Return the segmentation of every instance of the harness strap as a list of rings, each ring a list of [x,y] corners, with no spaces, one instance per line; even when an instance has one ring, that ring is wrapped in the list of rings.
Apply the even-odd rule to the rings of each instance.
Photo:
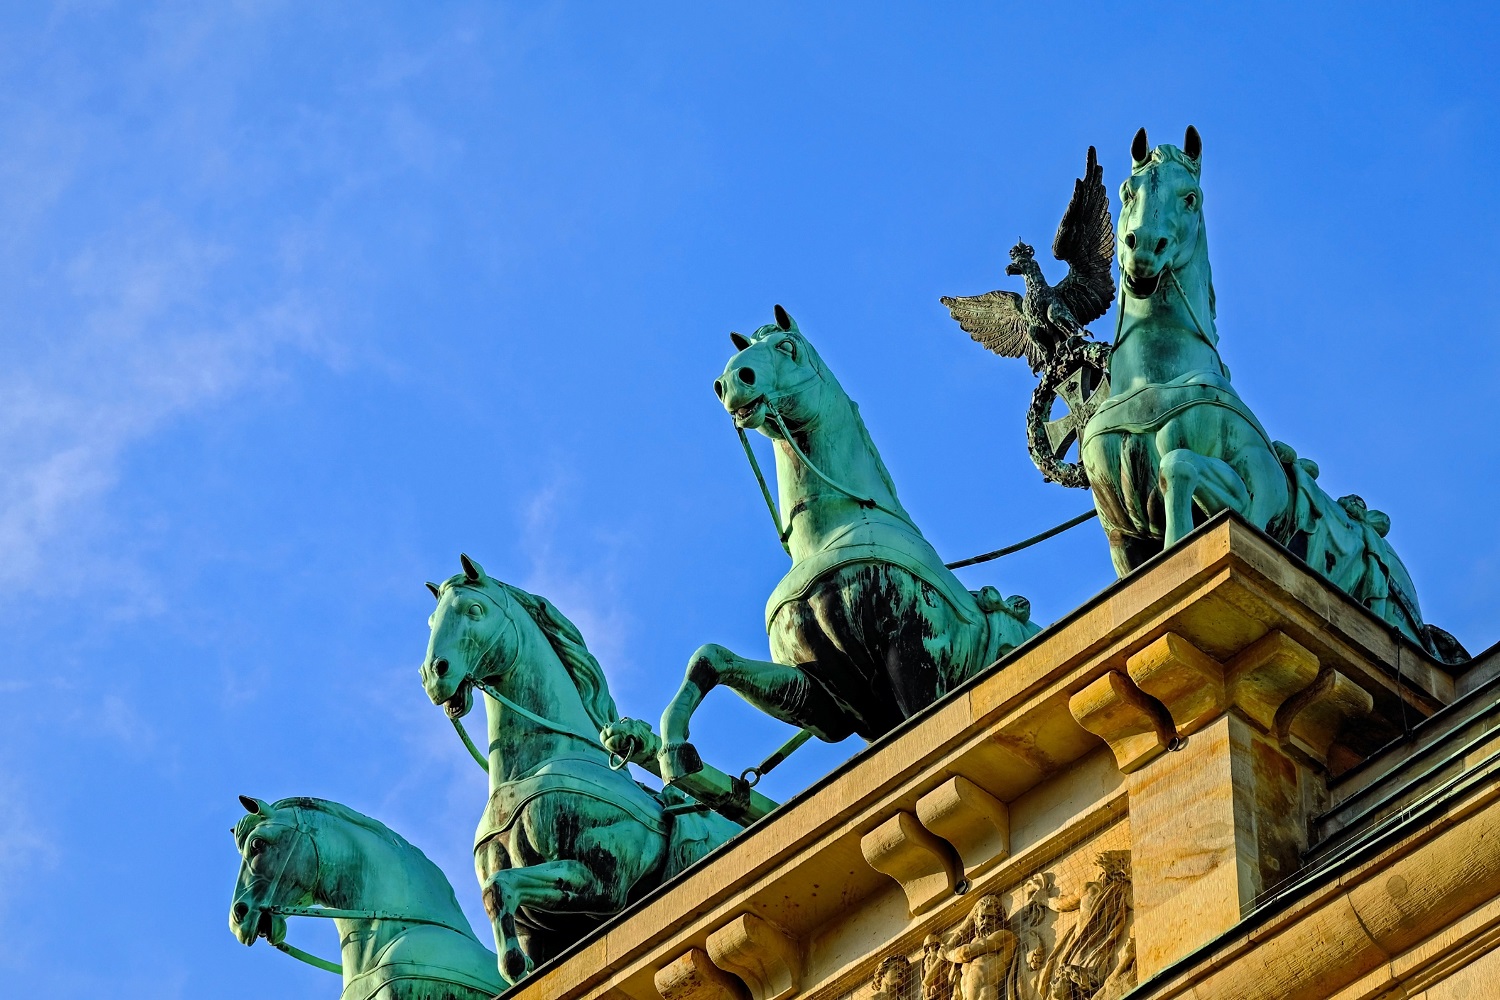
[[[406,915],[387,910],[371,909],[350,909],[315,906],[300,906],[279,905],[266,907],[266,911],[282,916],[294,916],[339,919],[363,919],[379,921],[390,921],[443,927],[469,937],[472,932],[463,930],[441,920]]]
[[[772,517],[774,526],[783,549],[790,555],[788,541],[790,534],[790,517],[787,527],[783,529],[780,516],[760,466],[743,428],[736,425],[736,431],[752,468],[769,511]]]
[[[450,717],[450,721],[472,757],[488,775],[489,770],[488,761],[479,751],[468,734],[460,719]]]
[[[771,409],[767,414],[776,424],[792,451],[808,470],[829,487],[853,500],[862,507],[880,509],[896,517],[916,530],[916,527],[905,513],[891,508],[870,497],[863,497],[846,487],[833,480],[826,474],[802,451],[776,411]]]
[[[592,747],[604,749],[597,734],[583,734],[561,723],[546,718],[530,710],[504,695],[496,687],[481,679],[471,677],[471,682],[484,693],[498,702],[511,711],[556,734],[572,738],[588,744]]]
[[[320,907],[282,906],[265,906],[265,912],[284,917],[296,916],[334,918],[381,920],[442,927],[468,937],[472,934],[442,921],[404,915],[382,910],[356,910]],[[328,972],[343,975],[342,964],[320,958],[287,942],[273,943],[273,947],[298,960]]]
[[[329,961],[318,957],[284,941],[279,943],[272,943],[274,947],[293,958],[315,967],[341,976],[343,971],[341,964]]]

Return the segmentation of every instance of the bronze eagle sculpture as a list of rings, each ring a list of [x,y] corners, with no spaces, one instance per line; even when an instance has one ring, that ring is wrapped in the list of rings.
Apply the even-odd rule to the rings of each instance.
[[[1053,245],[1054,257],[1069,264],[1069,274],[1057,285],[1049,285],[1036,261],[1034,248],[1020,241],[1011,249],[1006,274],[1024,277],[1025,296],[1004,289],[967,297],[941,297],[953,317],[973,339],[991,351],[1005,357],[1025,357],[1035,373],[1065,346],[1080,342],[1087,333],[1084,326],[1104,315],[1115,296],[1111,265],[1114,253],[1114,234],[1108,196],[1094,146],[1089,147],[1084,177],[1075,181],[1074,192],[1058,228]]]

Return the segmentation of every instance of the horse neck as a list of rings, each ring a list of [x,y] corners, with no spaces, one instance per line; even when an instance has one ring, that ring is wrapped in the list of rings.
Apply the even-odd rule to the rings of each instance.
[[[1200,224],[1194,251],[1187,263],[1163,276],[1155,294],[1145,300],[1124,294],[1112,368],[1116,390],[1123,391],[1140,378],[1153,382],[1166,381],[1189,370],[1218,370],[1221,366],[1217,350],[1218,335],[1215,324],[1213,295],[1205,225]]]
[[[600,727],[590,718],[574,681],[543,630],[520,605],[511,600],[508,611],[514,621],[518,638],[516,655],[502,675],[486,679],[507,698],[541,718],[579,734],[596,734]],[[600,761],[608,759],[602,747],[594,751],[581,741],[558,733],[510,709],[486,694],[491,786],[492,790],[558,755],[597,756]]]
[[[315,812],[310,836],[315,838],[320,865],[318,882],[312,894],[317,905],[340,909],[378,911],[442,922],[460,931],[469,926],[447,881],[433,864],[414,850],[383,835],[326,813]],[[341,945],[341,957],[346,979],[372,968],[381,951],[409,925],[396,920],[334,917]]]
[[[910,524],[897,497],[893,483],[859,413],[858,406],[831,377],[825,374],[816,391],[823,395],[814,417],[796,426],[788,422],[786,429],[805,456],[833,481],[861,497],[874,500],[885,509],[863,510],[815,474],[784,439],[776,438],[776,462],[779,501],[783,519],[789,518],[800,503],[807,506],[793,521],[790,543],[794,560],[820,549],[827,534],[861,515],[874,519],[890,519]],[[847,502],[811,503],[812,498],[830,498]]]

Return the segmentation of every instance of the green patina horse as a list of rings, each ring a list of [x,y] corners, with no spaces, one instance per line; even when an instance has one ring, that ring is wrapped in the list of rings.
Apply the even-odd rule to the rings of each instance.
[[[1444,660],[1467,658],[1452,636],[1423,622],[1411,578],[1385,537],[1390,520],[1354,495],[1334,501],[1316,482],[1318,467],[1269,435],[1235,390],[1217,349],[1216,315],[1200,183],[1202,144],[1197,131],[1189,126],[1183,146],[1150,146],[1143,128],[1132,145],[1132,174],[1123,184],[1116,242],[1121,279],[1118,328],[1109,366],[1109,397],[1093,413],[1082,434],[1081,457],[1119,576],[1189,534],[1195,524],[1222,510],[1233,510],[1286,545],[1322,575]]]
[[[535,966],[737,833],[740,828],[722,817],[688,810],[690,803],[673,789],[657,794],[634,782],[627,771],[614,769],[598,733],[620,719],[603,673],[576,627],[544,599],[491,578],[465,555],[462,573],[431,589],[439,602],[430,620],[431,636],[421,675],[426,694],[456,720],[471,710],[476,685],[483,692],[488,720],[489,800],[475,835],[475,867],[496,940],[501,974],[514,984]]]
[[[714,388],[739,429],[757,429],[775,442],[781,533],[792,559],[792,569],[774,590],[764,612],[773,660],[748,660],[719,645],[704,645],[691,658],[684,683],[662,716],[662,775],[670,779],[692,767],[697,755],[687,749],[690,716],[711,687],[725,684],[766,713],[834,743],[854,733],[873,741],[1036,633],[1023,597],[1002,601],[994,588],[970,593],[949,570],[900,504],[894,484],[853,401],[787,313],[777,305],[776,320],[749,336],[731,335],[736,350]]]
[[[264,936],[279,948],[334,972],[341,966],[310,957],[284,942],[288,916],[320,916],[334,919],[341,944],[342,1000],[488,1000],[504,986],[495,971],[495,955],[478,942],[442,871],[413,846],[379,822],[337,803],[306,797],[287,798],[272,804],[242,796],[240,800],[247,812],[233,830],[242,859],[229,919],[231,931],[247,946]]]

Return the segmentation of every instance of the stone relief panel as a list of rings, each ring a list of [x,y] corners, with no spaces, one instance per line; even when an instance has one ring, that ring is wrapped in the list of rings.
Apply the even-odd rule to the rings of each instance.
[[[1122,846],[1126,839],[1111,830],[1006,892],[978,893],[966,915],[954,926],[927,935],[917,955],[884,955],[868,985],[852,994],[852,1000],[1117,1000],[1136,986],[1130,856]]]

